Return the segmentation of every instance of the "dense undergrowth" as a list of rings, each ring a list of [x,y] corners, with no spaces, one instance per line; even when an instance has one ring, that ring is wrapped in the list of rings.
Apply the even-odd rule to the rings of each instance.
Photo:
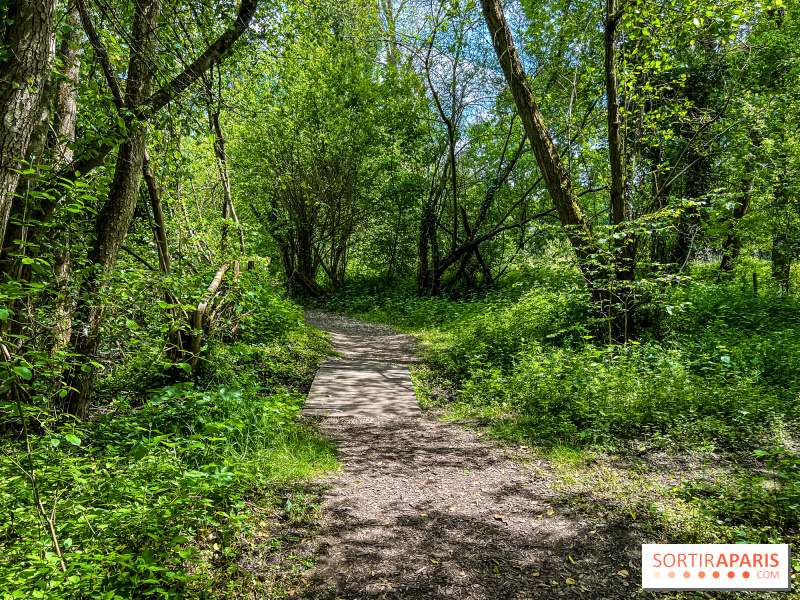
[[[721,283],[716,272],[697,267],[685,284],[664,290],[658,301],[642,309],[639,335],[625,346],[607,344],[603,322],[595,319],[582,287],[568,267],[539,263],[499,289],[463,299],[419,297],[402,290],[376,297],[367,282],[327,301],[330,307],[420,334],[423,362],[414,375],[428,405],[446,418],[479,420],[500,440],[543,448],[576,448],[586,456],[601,454],[634,458],[661,453],[704,455],[706,465],[723,456],[734,466],[722,476],[708,477],[702,472],[677,473],[679,484],[664,493],[694,508],[695,521],[678,526],[679,534],[687,539],[798,541],[800,524],[800,468],[798,427],[800,420],[800,300],[796,295],[781,295],[777,289],[762,289],[757,296],[737,276]],[[768,281],[767,265],[755,262],[745,268],[762,271],[761,281]],[[578,461],[579,471],[586,472],[585,462]]]
[[[122,336],[106,346],[118,354],[106,359],[112,373],[100,382],[93,419],[85,424],[50,420],[28,407],[30,423],[42,423],[29,433],[30,453],[22,439],[4,439],[0,461],[0,553],[0,598],[183,598],[244,596],[257,587],[257,580],[239,573],[237,539],[258,527],[263,512],[281,514],[300,509],[310,501],[298,484],[336,465],[332,447],[295,419],[317,365],[328,349],[327,341],[303,323],[301,310],[275,293],[260,274],[243,274],[240,304],[243,315],[238,338],[211,342],[197,380],[168,382],[154,357],[162,344],[155,310],[123,315],[130,321]],[[53,533],[35,507],[39,500],[54,524]],[[64,566],[55,551],[53,536],[59,541]]]

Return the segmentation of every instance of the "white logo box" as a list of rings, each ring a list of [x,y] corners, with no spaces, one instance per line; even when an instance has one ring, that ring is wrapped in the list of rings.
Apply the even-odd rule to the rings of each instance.
[[[642,548],[642,588],[647,591],[703,590],[716,591],[728,590],[735,591],[790,591],[791,563],[790,548],[788,544],[644,544]]]

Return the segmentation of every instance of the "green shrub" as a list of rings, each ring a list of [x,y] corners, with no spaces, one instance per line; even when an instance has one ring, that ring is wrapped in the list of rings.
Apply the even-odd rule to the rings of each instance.
[[[617,439],[626,439],[656,432],[663,434],[688,427],[708,429],[716,436],[733,444],[743,443],[749,435],[756,435],[761,425],[787,418],[797,418],[797,404],[783,401],[779,395],[770,395],[751,378],[730,376],[729,364],[723,360],[716,364],[715,372],[697,376],[678,350],[669,351],[652,344],[613,348],[587,346],[581,349],[544,347],[532,344],[519,354],[512,369],[476,369],[473,376],[465,380],[459,396],[460,402],[477,406],[500,405],[507,411],[517,413],[525,419],[530,432],[539,442],[607,443]]]
[[[236,555],[233,539],[250,525],[254,503],[274,507],[274,487],[303,480],[335,466],[334,448],[296,420],[317,365],[326,353],[327,343],[314,332],[298,322],[301,311],[264,287],[251,287],[241,306],[260,306],[271,314],[245,317],[242,338],[253,343],[212,344],[205,356],[200,376],[196,382],[175,383],[144,391],[139,378],[144,366],[117,368],[101,387],[103,398],[112,398],[93,421],[80,426],[48,421],[34,406],[25,406],[26,417],[43,431],[30,435],[30,458],[22,439],[2,439],[0,466],[0,598],[108,599],[154,597],[200,597]],[[67,572],[63,572],[48,530],[36,509],[37,495],[54,518],[55,533],[63,553]],[[150,354],[127,353],[127,361],[137,361]],[[35,473],[36,489],[32,487],[31,472]]]
[[[755,474],[749,473],[740,475],[726,481],[711,483],[703,479],[695,479],[682,482],[681,495],[686,499],[700,502],[705,507],[700,511],[707,516],[714,517],[719,525],[744,526],[742,532],[757,532],[757,538],[747,540],[769,542],[769,534],[789,531],[800,527],[800,457],[779,445],[769,450],[759,449],[753,453],[764,461],[763,472]]]

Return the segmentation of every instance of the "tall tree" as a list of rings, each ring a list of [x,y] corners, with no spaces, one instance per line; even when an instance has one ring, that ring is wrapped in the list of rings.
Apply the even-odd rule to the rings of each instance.
[[[32,132],[36,123],[37,112],[49,70],[53,45],[56,8],[56,0],[22,0],[10,3],[3,42],[7,50],[0,66],[0,239],[4,236],[11,209],[13,196],[17,187],[22,159],[26,156]]]
[[[96,301],[98,295],[106,286],[133,218],[139,194],[145,150],[146,132],[139,122],[181,94],[229,51],[234,43],[247,30],[259,0],[243,0],[233,24],[192,63],[167,84],[151,95],[155,45],[162,0],[135,0],[130,57],[124,95],[110,69],[106,68],[106,79],[119,111],[126,109],[126,126],[129,131],[119,149],[114,175],[106,201],[95,219],[94,239],[88,254],[89,263],[96,266],[83,278],[75,315],[80,321],[74,325],[70,344],[74,358],[65,376],[67,393],[62,402],[62,410],[79,418],[85,418],[93,379],[92,361],[102,334],[104,308],[102,302]],[[82,9],[82,17],[93,48],[103,64],[107,64],[108,53],[97,34],[92,35],[89,14]]]
[[[504,14],[500,0],[482,0],[483,14],[499,61],[515,102],[541,172],[562,224],[579,259],[583,264],[590,256],[599,254],[590,223],[586,218],[573,187],[572,179],[562,161],[532,90],[518,53],[515,47],[511,31]]]

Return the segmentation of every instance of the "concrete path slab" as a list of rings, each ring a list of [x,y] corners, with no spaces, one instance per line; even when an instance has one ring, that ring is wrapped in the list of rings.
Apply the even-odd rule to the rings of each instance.
[[[414,339],[410,336],[394,332],[388,328],[320,311],[307,311],[306,320],[313,325],[330,333],[334,348],[341,357],[321,364],[310,389],[302,414],[335,417],[367,417],[374,418],[421,417],[421,413],[407,366],[416,356]]]
[[[381,418],[422,416],[407,367],[369,363],[337,362],[327,362],[321,364],[308,395],[302,414],[335,417],[364,417]]]

